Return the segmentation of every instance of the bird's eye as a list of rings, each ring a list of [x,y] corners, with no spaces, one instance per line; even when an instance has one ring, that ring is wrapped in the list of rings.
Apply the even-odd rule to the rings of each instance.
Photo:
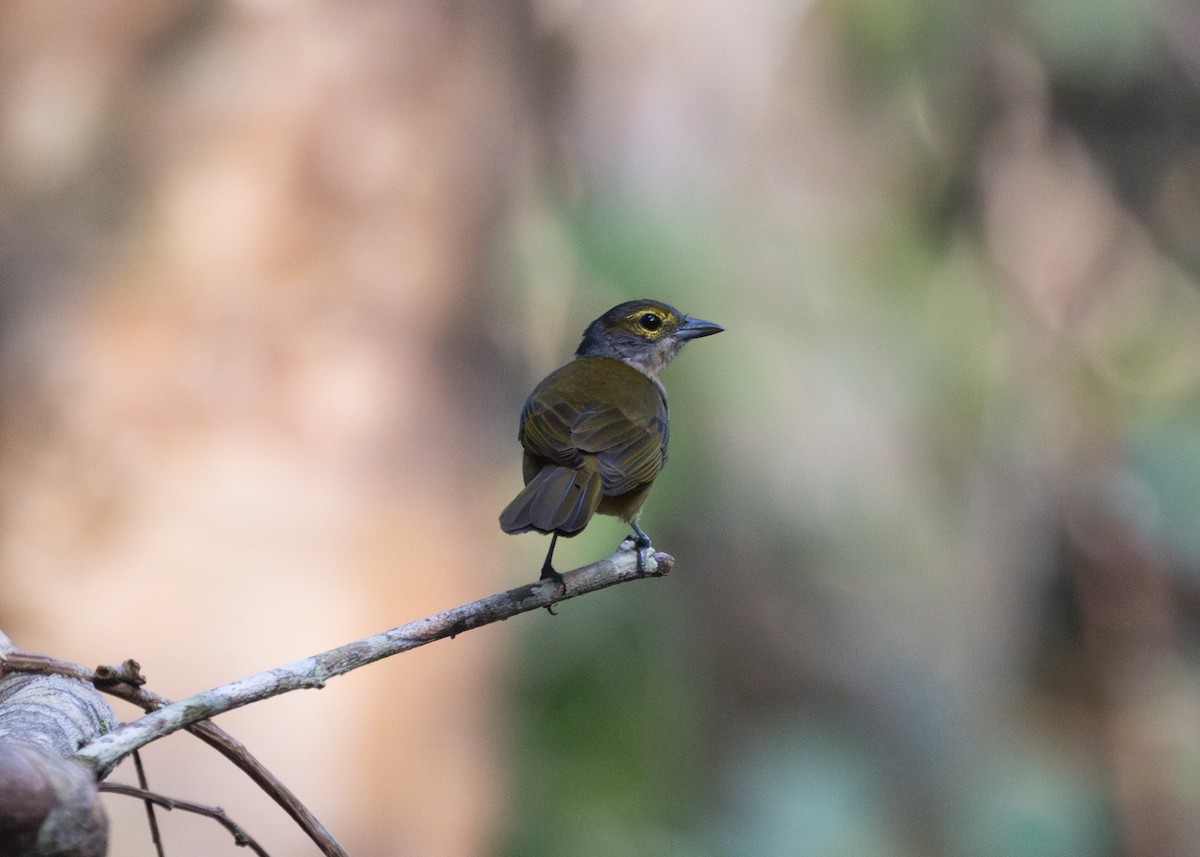
[[[644,330],[652,332],[656,331],[661,328],[663,321],[661,317],[652,313],[644,313],[639,320],[639,324]]]

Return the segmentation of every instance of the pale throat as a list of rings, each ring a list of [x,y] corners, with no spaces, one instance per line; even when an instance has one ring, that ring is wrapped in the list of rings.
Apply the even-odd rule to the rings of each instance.
[[[666,394],[658,375],[671,361],[682,348],[683,342],[663,343],[660,347],[634,354],[621,354],[618,359],[650,378]]]

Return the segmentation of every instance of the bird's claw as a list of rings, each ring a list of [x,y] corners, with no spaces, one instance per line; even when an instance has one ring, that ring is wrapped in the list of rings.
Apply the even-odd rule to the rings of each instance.
[[[637,555],[637,569],[640,574],[645,574],[647,570],[652,547],[650,538],[639,528],[622,542],[622,549],[635,550]]]
[[[567,595],[567,588],[563,575],[547,565],[543,567],[540,575],[539,580],[549,580],[553,581],[561,596]],[[553,609],[552,605],[547,605],[546,610],[552,615],[557,615]]]
[[[567,589],[563,575],[550,567],[544,567],[540,575],[539,580],[552,580],[562,595],[566,595]]]

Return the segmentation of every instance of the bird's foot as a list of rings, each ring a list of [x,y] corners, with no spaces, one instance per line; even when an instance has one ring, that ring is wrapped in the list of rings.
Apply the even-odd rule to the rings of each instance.
[[[651,544],[647,541],[645,545],[637,547],[637,566],[639,573],[644,574],[647,570],[647,562],[651,554]]]
[[[567,594],[567,589],[563,575],[548,564],[543,566],[539,580],[552,580],[563,597]],[[552,605],[547,605],[546,610],[552,615],[557,615],[553,609]]]
[[[622,542],[622,548],[627,544],[637,552],[637,571],[642,574],[646,573],[648,560],[651,555],[652,544],[647,534],[635,525],[634,532]]]

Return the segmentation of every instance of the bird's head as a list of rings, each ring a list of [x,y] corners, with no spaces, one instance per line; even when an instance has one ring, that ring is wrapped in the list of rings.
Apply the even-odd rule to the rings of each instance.
[[[576,357],[605,357],[619,359],[654,379],[689,340],[718,333],[724,330],[721,325],[687,316],[667,304],[652,300],[634,300],[614,307],[589,325],[576,352]]]

